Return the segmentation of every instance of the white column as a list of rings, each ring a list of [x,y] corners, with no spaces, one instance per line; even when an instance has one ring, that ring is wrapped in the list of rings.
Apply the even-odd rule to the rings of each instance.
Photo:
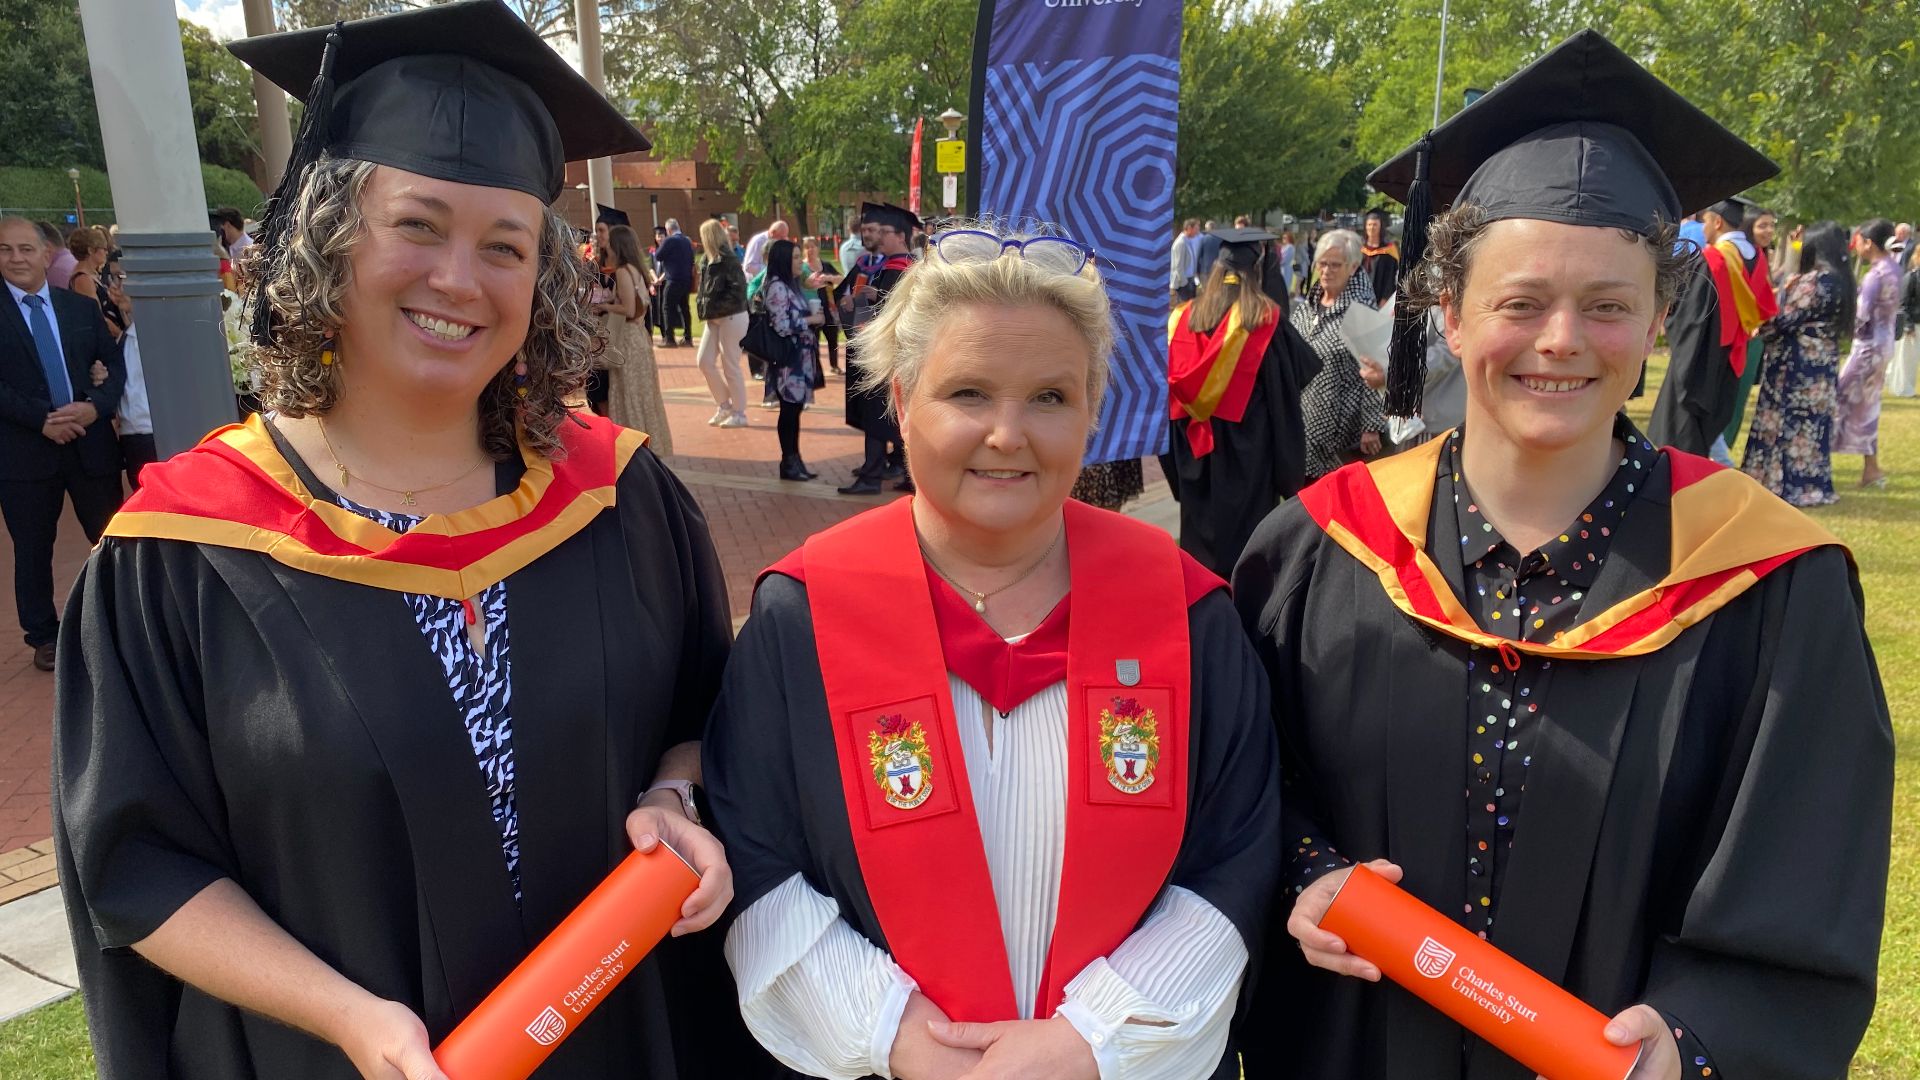
[[[172,0],[81,0],[80,6],[124,259],[158,450],[163,457],[193,444],[206,432],[235,418],[236,409],[220,318],[220,289],[176,12]]]
[[[286,95],[278,86],[257,72],[252,75],[261,140],[265,184],[269,191],[277,185],[291,153],[292,136]],[[243,0],[247,36],[259,36],[276,32],[271,0]]]
[[[576,32],[581,52],[582,74],[595,89],[605,96],[604,62],[598,0],[575,0]],[[614,206],[612,166],[611,158],[592,158],[588,163],[588,179],[590,202]],[[589,205],[587,219],[591,221],[597,210]]]

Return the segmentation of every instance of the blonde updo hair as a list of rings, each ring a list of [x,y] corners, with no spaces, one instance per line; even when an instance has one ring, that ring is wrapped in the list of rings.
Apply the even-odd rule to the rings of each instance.
[[[996,259],[953,263],[944,260],[931,242],[923,255],[906,271],[885,299],[876,318],[857,331],[862,389],[887,391],[897,383],[899,394],[887,393],[887,410],[894,415],[900,402],[910,400],[946,319],[960,306],[1049,306],[1067,316],[1083,339],[1089,355],[1086,389],[1091,413],[1097,418],[1107,385],[1114,340],[1110,302],[1095,264],[1091,261],[1077,275],[1051,270],[1010,253]],[[951,227],[984,231],[1006,240],[1046,234],[1048,229],[1011,233],[991,223],[961,222]]]
[[[339,371],[355,359],[341,354],[333,365],[320,362],[342,323],[340,304],[351,281],[351,254],[366,225],[359,199],[376,166],[367,161],[326,157],[315,163],[303,178],[287,209],[292,215],[281,250],[270,254],[258,243],[245,256],[246,273],[263,283],[253,300],[266,303],[273,321],[269,343],[247,346],[262,408],[292,417],[323,416],[336,406],[340,390]],[[526,339],[479,394],[481,446],[497,461],[517,457],[521,439],[544,456],[559,450],[558,427],[570,414],[565,401],[585,387],[593,357],[604,344],[587,305],[590,282],[586,267],[571,245],[572,229],[550,208],[544,210],[531,318]],[[519,360],[527,364],[526,396],[520,396],[513,369]]]

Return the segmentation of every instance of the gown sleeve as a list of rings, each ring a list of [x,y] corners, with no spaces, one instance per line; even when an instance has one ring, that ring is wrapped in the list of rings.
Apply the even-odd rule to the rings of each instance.
[[[890,1077],[890,1055],[902,1014],[917,984],[883,951],[852,929],[839,915],[839,904],[810,887],[802,875],[796,873],[743,911],[728,932],[724,953],[736,979],[743,1020],[756,1039],[782,1063],[808,1076],[852,1080],[871,1075]]]
[[[1802,1080],[1843,1075],[1873,1011],[1890,848],[1893,744],[1888,706],[1864,627],[1858,582],[1841,550],[1827,547],[1802,556],[1780,572],[1791,574],[1783,589],[1769,591],[1757,669],[1769,677],[1753,688],[1708,827],[1688,869],[1692,882],[1681,909],[1651,952],[1645,999],[1711,1053],[1717,1075]]]
[[[664,746],[700,740],[731,649],[732,625],[725,577],[704,516],[692,494],[651,451],[642,450],[628,471],[651,479],[651,492],[623,482],[619,497],[632,507],[650,498],[657,504],[644,512],[657,513],[672,544],[677,568],[681,626],[686,632]],[[628,536],[642,538],[628,545],[637,581],[652,580],[661,575],[660,523],[651,520],[628,528]]]
[[[1720,342],[1720,312],[1717,291],[1705,263],[1700,261],[1681,289],[1667,322],[1667,332],[1671,357],[1667,379],[1674,384],[1677,403],[1684,412],[1697,419],[1714,415],[1716,395],[1724,392],[1716,365],[1725,364],[1725,351]]]
[[[1304,588],[1309,571],[1305,558],[1297,557],[1297,536],[1307,529],[1317,531],[1298,504],[1290,504],[1268,517],[1249,543],[1233,577],[1234,602],[1248,638],[1271,680],[1270,715],[1278,736],[1281,815],[1281,886],[1284,898],[1275,906],[1282,911],[1290,909],[1291,899],[1321,874],[1352,864],[1332,846],[1322,825],[1312,785],[1294,763],[1305,759],[1293,730],[1296,720],[1305,714],[1301,672],[1292,661],[1300,632],[1296,600]]]
[[[54,839],[80,980],[102,1078],[145,1077],[163,1074],[178,983],[127,948],[149,936],[184,904],[213,882],[234,875],[223,796],[216,778],[206,729],[195,633],[180,613],[200,583],[193,575],[199,561],[190,548],[170,542],[108,539],[92,554],[69,598],[58,648],[52,784]],[[235,625],[224,632],[248,633],[249,627]]]
[[[725,846],[735,885],[734,911],[742,911],[812,864],[803,825],[796,811],[801,804],[794,762],[786,667],[816,660],[782,657],[780,623],[805,621],[807,601],[802,586],[787,577],[771,573],[755,591],[752,611],[735,642],[702,740],[703,780],[713,812],[713,826]]]

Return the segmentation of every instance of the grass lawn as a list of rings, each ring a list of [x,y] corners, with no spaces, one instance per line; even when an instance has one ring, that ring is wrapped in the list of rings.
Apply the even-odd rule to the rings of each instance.
[[[1881,424],[1882,462],[1894,477],[1885,491],[1856,491],[1860,460],[1851,456],[1835,457],[1835,472],[1841,503],[1812,511],[1813,516],[1851,545],[1862,572],[1869,625],[1891,706],[1900,761],[1896,773],[1893,865],[1881,959],[1879,1007],[1851,1075],[1860,1080],[1905,1080],[1920,1075],[1920,767],[1914,755],[1920,748],[1920,399],[1888,399]],[[0,1077],[40,1080],[75,1080],[94,1076],[78,999],[72,998],[0,1026]],[[1636,419],[1644,424],[1652,396],[1629,407]],[[1658,357],[1649,383],[1658,385],[1664,357]],[[1825,782],[1847,784],[1848,777],[1830,777]]]
[[[36,1080],[91,1080],[95,1075],[93,1056],[88,1042],[80,998],[76,995],[0,1025],[0,1077]]]

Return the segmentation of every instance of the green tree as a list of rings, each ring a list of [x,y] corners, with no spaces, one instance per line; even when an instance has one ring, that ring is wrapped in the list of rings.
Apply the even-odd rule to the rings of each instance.
[[[0,165],[65,167],[104,167],[104,157],[81,21],[75,0],[0,0]]]
[[[1311,210],[1323,204],[1354,165],[1351,94],[1341,73],[1309,63],[1308,54],[1297,46],[1306,18],[1298,7],[1284,11],[1244,0],[1186,0],[1181,57],[1180,118],[1175,195],[1177,215],[1226,217],[1238,212],[1260,213],[1270,209]]]
[[[206,163],[243,171],[249,170],[258,148],[258,125],[251,78],[246,66],[225,49],[205,27],[182,20],[180,24],[189,93],[201,160]]]
[[[943,0],[865,0],[843,20],[835,67],[824,82],[802,96],[801,119],[809,145],[793,167],[794,184],[815,201],[837,203],[861,191],[901,193],[907,189],[911,138],[916,118],[925,120],[923,138],[922,207],[940,207],[940,177],[934,167],[934,142],[946,134],[936,116],[950,108],[966,112],[970,90],[975,6]]]
[[[1629,25],[1652,58],[1652,69],[1783,167],[1781,176],[1755,190],[1753,197],[1800,221],[1832,216],[1852,225],[1872,216],[1911,216],[1920,206],[1920,179],[1905,152],[1920,135],[1920,57],[1916,57],[1916,5],[1910,0],[1872,0],[1856,4],[1777,4],[1744,0],[1672,0],[1649,2],[1633,7]]]
[[[840,13],[830,0],[655,0],[641,18],[607,27],[603,36],[608,53],[620,53],[620,89],[635,102],[636,114],[650,119],[657,154],[665,158],[686,158],[702,145],[726,185],[739,192],[744,205],[757,212],[777,203],[804,216],[810,190],[795,170],[820,135],[806,123],[809,95],[833,92],[827,75],[860,75],[837,69]]]

